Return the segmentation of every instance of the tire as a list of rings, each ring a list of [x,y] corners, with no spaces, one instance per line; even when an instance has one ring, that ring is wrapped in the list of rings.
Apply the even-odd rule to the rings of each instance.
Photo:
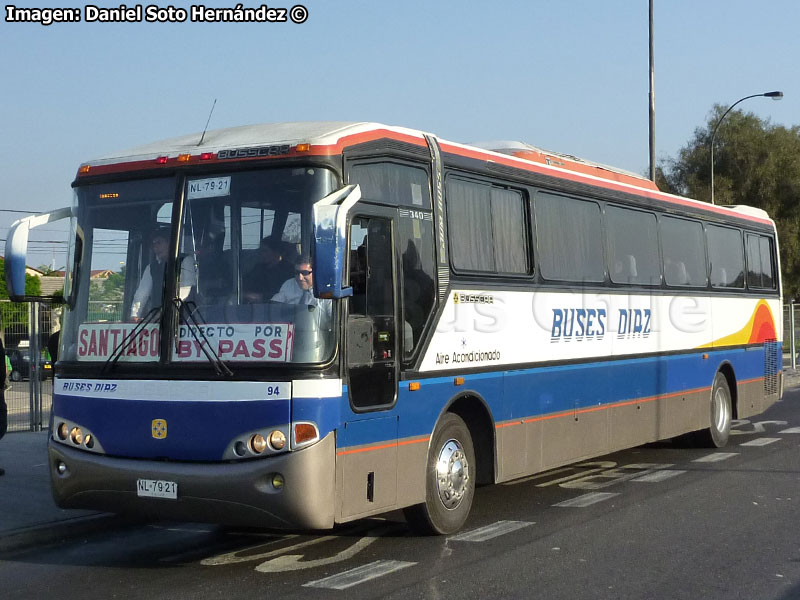
[[[14,369],[11,373],[10,377],[13,382],[18,382],[22,380],[22,376],[20,372],[15,370]]]
[[[732,402],[730,390],[726,377],[718,372],[715,377],[711,392],[710,405],[710,428],[696,432],[695,440],[700,447],[723,448],[729,440],[732,415]]]
[[[441,419],[431,439],[426,467],[426,499],[424,503],[404,509],[405,515],[414,532],[425,535],[444,535],[454,533],[462,527],[469,514],[474,496],[476,469],[474,449],[470,432],[464,421],[455,413],[446,413]]]

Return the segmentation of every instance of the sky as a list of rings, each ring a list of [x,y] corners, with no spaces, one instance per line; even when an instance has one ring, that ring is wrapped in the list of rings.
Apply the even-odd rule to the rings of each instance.
[[[0,21],[0,241],[21,211],[45,212],[71,204],[71,184],[80,163],[110,152],[163,139],[202,131],[216,98],[210,129],[267,122],[332,120],[371,121],[429,131],[450,141],[517,140],[647,175],[649,167],[649,105],[648,0],[499,0],[493,3],[470,0],[296,0],[308,9],[305,23],[101,23],[24,23]],[[728,106],[743,96],[780,89],[786,95],[780,102],[754,97],[738,107],[786,127],[800,124],[800,80],[798,76],[800,4],[797,0],[654,0],[656,159],[674,158],[709,117],[714,103]],[[28,264],[64,267],[66,230],[47,226],[33,232]],[[86,3],[17,2],[19,8],[78,7],[84,17]],[[235,8],[236,2],[209,1],[205,7]],[[292,9],[293,1],[276,0],[270,7]],[[167,8],[169,1],[142,4]],[[172,2],[172,6],[188,8],[191,3]],[[101,3],[97,6],[118,7],[120,2]]]

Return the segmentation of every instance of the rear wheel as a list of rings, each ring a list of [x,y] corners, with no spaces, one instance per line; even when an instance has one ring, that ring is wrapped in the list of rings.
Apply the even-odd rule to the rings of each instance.
[[[729,439],[732,416],[732,403],[730,389],[726,377],[721,373],[717,373],[712,387],[710,407],[710,415],[711,423],[710,428],[696,432],[696,440],[698,444],[704,447],[720,448],[725,446]]]
[[[460,529],[468,517],[474,495],[476,467],[473,444],[469,430],[464,422],[458,415],[447,413],[442,418],[433,435],[430,446],[426,468],[426,501],[422,504],[406,508],[404,512],[409,523],[415,531],[427,535],[450,534]]]
[[[12,381],[17,382],[18,382],[22,380],[22,376],[20,372],[15,370],[11,372],[11,376],[10,377]]]

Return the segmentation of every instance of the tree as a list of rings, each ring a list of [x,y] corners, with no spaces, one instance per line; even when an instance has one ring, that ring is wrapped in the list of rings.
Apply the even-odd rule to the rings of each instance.
[[[773,125],[767,120],[760,119],[751,113],[732,110],[718,128],[715,140],[714,193],[716,204],[727,205],[745,204],[766,210],[776,223],[779,238],[784,291],[786,297],[800,297],[800,126],[786,127]],[[710,201],[710,140],[714,127],[727,108],[716,104],[706,124],[696,129],[693,138],[680,150],[677,158],[662,161],[658,169],[663,177],[659,181],[662,190],[706,201]]]
[[[2,318],[2,326],[7,330],[10,326],[17,325],[28,325],[30,312],[29,305],[24,303],[0,302],[0,314]],[[26,274],[25,279],[25,294],[33,296],[40,295],[41,293],[40,281],[39,277]],[[0,258],[0,299],[8,300],[9,296],[6,287],[4,258]]]

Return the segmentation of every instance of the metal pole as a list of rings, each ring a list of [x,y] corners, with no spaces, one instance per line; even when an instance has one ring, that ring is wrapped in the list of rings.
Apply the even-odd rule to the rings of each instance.
[[[654,183],[656,179],[656,175],[655,136],[655,103],[654,80],[654,35],[653,0],[649,0],[649,5],[649,103],[649,141],[650,163],[650,178]]]
[[[792,370],[797,369],[797,355],[795,354],[794,329],[794,299],[789,304],[789,329],[791,332],[789,335],[789,351],[792,356]]]
[[[733,108],[740,103],[748,99],[756,97],[769,97],[779,101],[783,96],[783,92],[777,91],[764,93],[749,95],[738,100],[727,109],[719,119],[713,129],[710,142],[710,163],[711,171],[710,175],[711,193],[711,205],[715,204],[714,193],[714,142],[718,128],[724,119]]]
[[[41,431],[41,386],[40,373],[41,369],[40,360],[39,335],[39,302],[31,302],[32,313],[31,317],[32,327],[32,334],[30,338],[30,385],[34,401],[34,408],[32,412],[34,423],[33,431]]]

